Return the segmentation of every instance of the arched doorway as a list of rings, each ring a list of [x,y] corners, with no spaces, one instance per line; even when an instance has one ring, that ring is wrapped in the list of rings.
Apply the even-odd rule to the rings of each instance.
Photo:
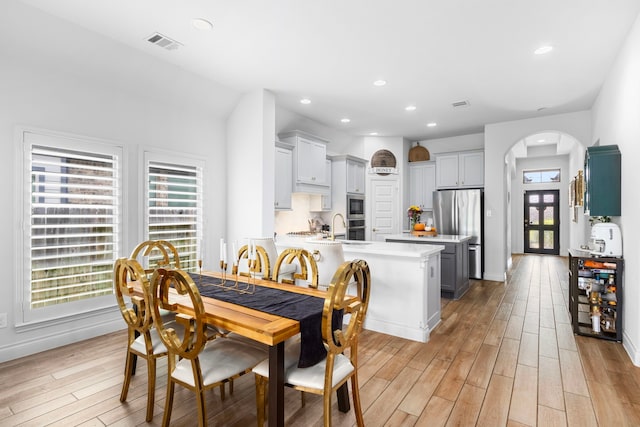
[[[515,142],[505,156],[507,203],[507,215],[509,226],[507,246],[510,253],[532,253],[565,255],[569,249],[584,238],[584,222],[583,213],[580,207],[570,207],[569,191],[571,182],[582,168],[584,153],[583,144],[572,136],[560,131],[546,130],[531,134]]]

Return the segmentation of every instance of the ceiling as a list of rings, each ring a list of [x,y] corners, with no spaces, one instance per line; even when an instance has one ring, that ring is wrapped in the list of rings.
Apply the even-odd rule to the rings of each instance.
[[[402,0],[398,1],[368,0],[248,0],[226,1],[200,0],[21,0],[28,4],[105,36],[138,51],[181,67],[240,93],[265,88],[275,93],[277,105],[354,136],[365,136],[377,131],[379,136],[399,136],[419,140],[481,132],[485,124],[590,109],[606,75],[640,9],[640,0],[548,0],[526,1],[500,0]],[[170,51],[146,41],[156,31],[180,43],[180,48]],[[192,18],[204,18],[214,25],[210,31],[197,30],[192,24]],[[113,63],[120,61],[117,49],[93,54]],[[533,51],[544,44],[555,48],[545,55],[535,55]],[[466,100],[469,106],[454,108],[451,104]],[[380,88],[372,84],[378,78],[388,83]],[[300,104],[301,97],[311,99],[310,105]],[[409,104],[416,107],[415,111],[404,111]],[[350,123],[342,123],[341,118],[350,118]],[[435,127],[425,126],[434,121]]]

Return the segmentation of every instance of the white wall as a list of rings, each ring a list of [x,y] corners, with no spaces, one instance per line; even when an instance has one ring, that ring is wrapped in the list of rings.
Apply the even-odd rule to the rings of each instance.
[[[274,204],[275,132],[275,102],[272,92],[260,89],[244,95],[240,100],[228,119],[227,128],[227,167],[228,191],[227,198],[220,201],[220,210],[227,215],[227,227],[224,237],[230,242],[237,241],[241,247],[243,238],[252,237],[272,237],[274,230],[274,221],[273,208]]]
[[[559,193],[560,234],[559,239],[560,246],[559,253],[564,256],[568,255],[569,231],[571,219],[568,204],[568,189],[572,176],[569,172],[569,156],[545,156],[516,159],[516,172],[511,181],[511,204],[511,231],[512,253],[524,253],[524,191],[558,189]],[[560,168],[561,183],[532,184],[523,184],[523,170],[547,169]]]
[[[514,144],[529,135],[547,131],[559,131],[568,134],[581,143],[591,140],[590,133],[591,124],[589,111],[578,112],[548,116],[531,119],[485,125],[485,245],[486,249],[485,266],[485,280],[504,280],[510,257],[508,250],[506,225],[509,213],[507,201],[507,184],[508,171],[505,171],[505,156]],[[487,211],[491,211],[491,216],[486,216]]]
[[[3,13],[0,17],[0,38],[13,41],[0,45],[0,141],[8,166],[0,169],[0,181],[11,184],[5,187],[10,208],[0,210],[0,228],[4,241],[0,248],[0,257],[9,262],[0,285],[0,313],[8,313],[9,326],[0,330],[0,361],[89,338],[125,327],[119,311],[113,310],[80,318],[68,317],[52,325],[25,327],[18,332],[14,326],[21,319],[14,251],[20,233],[22,217],[13,207],[19,185],[17,177],[22,165],[15,164],[17,146],[14,134],[17,124],[112,141],[124,147],[128,184],[125,190],[125,235],[121,250],[122,255],[128,254],[141,238],[142,192],[143,184],[138,181],[141,159],[139,155],[143,147],[174,151],[205,160],[205,234],[221,235],[225,227],[225,211],[214,208],[216,203],[225,198],[225,137],[224,114],[203,100],[202,92],[225,99],[230,95],[206,80],[81,29],[40,13],[30,7],[8,1],[3,3]],[[152,69],[164,84],[170,79],[186,90],[174,92],[174,86],[165,90],[163,84],[156,86],[146,82],[135,83],[135,73],[125,80],[116,75],[111,80],[107,72],[92,69],[101,59],[90,49],[107,49],[121,53],[123,69],[135,63],[142,75]],[[60,59],[71,52],[79,56],[68,67]],[[206,242],[205,252],[212,254],[214,245]],[[193,85],[201,90],[193,92],[189,88]],[[47,33],[46,43],[39,37]],[[93,47],[85,51],[84,42]],[[64,51],[57,55],[57,47]],[[76,47],[75,40],[83,44]]]
[[[592,141],[599,141],[600,145],[618,144],[622,155],[622,216],[613,220],[621,226],[623,241],[623,253],[625,260],[624,282],[623,343],[634,364],[640,366],[640,299],[640,283],[637,279],[640,275],[640,222],[637,217],[640,210],[638,163],[640,156],[640,73],[640,17],[638,17],[607,78],[593,107],[593,116]]]

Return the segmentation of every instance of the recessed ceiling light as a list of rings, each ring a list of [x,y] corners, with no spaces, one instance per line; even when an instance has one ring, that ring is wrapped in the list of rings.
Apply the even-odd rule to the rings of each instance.
[[[311,103],[311,100],[307,98],[304,98],[300,100],[300,104],[301,103],[306,105]]]
[[[435,122],[430,122],[429,124],[428,122],[426,126],[429,127],[433,127],[437,126],[437,123]]]
[[[545,139],[538,139],[537,142],[540,143],[544,143],[545,141]]]
[[[404,110],[409,111],[414,111],[416,110],[416,106],[414,105],[410,105],[404,108],[406,109]]]
[[[372,132],[368,134],[371,136],[377,136],[378,134],[378,132]]]
[[[550,52],[553,50],[553,46],[547,45],[537,48],[534,52],[534,54],[539,55],[545,54]]]
[[[201,18],[196,18],[192,20],[192,24],[196,29],[205,31],[210,30],[213,28],[213,24],[209,21]]]
[[[342,118],[341,121],[343,123],[349,123],[351,120],[348,118]]]
[[[380,79],[373,82],[374,86],[382,86],[386,85],[387,82],[384,80]]]

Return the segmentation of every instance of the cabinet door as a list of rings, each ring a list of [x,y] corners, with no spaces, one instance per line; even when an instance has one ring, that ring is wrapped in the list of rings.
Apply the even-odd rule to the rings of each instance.
[[[277,210],[282,210],[291,209],[291,197],[293,180],[292,177],[292,150],[276,147],[275,150],[275,187],[274,208]]]
[[[325,176],[326,184],[329,188],[327,194],[321,196],[321,210],[326,211],[330,211],[332,208],[332,193],[331,189],[332,175],[332,160],[327,159],[325,164],[326,168]]]
[[[456,254],[441,253],[441,290],[450,292],[454,292],[456,287]]]
[[[297,152],[297,182],[302,183],[318,185],[323,185],[326,181],[325,175],[326,171],[326,147],[324,143],[314,141],[299,137],[296,148]]]
[[[471,152],[469,153],[459,153],[459,185],[466,187],[478,187],[484,185],[484,152]]]
[[[365,190],[365,168],[363,164],[349,160],[348,159],[346,163],[347,175],[347,193],[353,193],[364,194]]]
[[[436,156],[437,188],[449,188],[458,186],[458,166],[459,168],[458,159],[458,154],[453,154],[449,155],[440,155]]]
[[[432,193],[436,190],[436,167],[432,162],[431,164],[413,165],[410,166],[410,197],[409,204],[416,204],[426,210],[433,210],[433,197]]]

